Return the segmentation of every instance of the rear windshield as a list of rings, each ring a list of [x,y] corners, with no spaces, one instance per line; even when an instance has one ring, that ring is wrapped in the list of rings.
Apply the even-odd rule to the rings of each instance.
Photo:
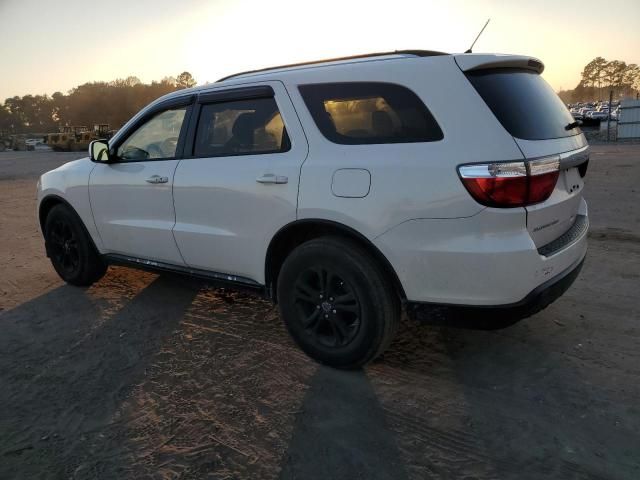
[[[498,119],[510,134],[517,138],[529,140],[539,140],[566,137],[580,134],[580,128],[568,130],[564,128],[575,121],[569,111],[547,82],[537,73],[530,70],[520,69],[488,69],[484,70],[466,72],[466,76]]]

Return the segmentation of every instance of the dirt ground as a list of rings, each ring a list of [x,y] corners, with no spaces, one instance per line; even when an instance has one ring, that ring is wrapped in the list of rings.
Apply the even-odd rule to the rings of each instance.
[[[272,305],[254,297],[212,289],[195,281],[111,267],[104,279],[87,290],[66,286],[58,279],[43,253],[43,243],[36,226],[34,189],[38,174],[79,155],[42,152],[0,153],[0,445],[0,478],[121,479],[127,478],[304,479],[640,479],[640,145],[594,146],[586,187],[592,223],[589,255],[580,277],[564,297],[534,317],[500,331],[476,331],[433,326],[405,320],[397,339],[383,358],[358,373],[324,369],[308,359],[291,343]]]

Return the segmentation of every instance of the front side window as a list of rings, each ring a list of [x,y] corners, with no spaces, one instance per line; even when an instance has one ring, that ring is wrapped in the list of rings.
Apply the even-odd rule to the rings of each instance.
[[[435,119],[417,95],[407,88],[395,84],[372,82],[340,83],[301,85],[299,90],[316,124],[325,137],[334,143],[351,145],[364,144],[426,142],[441,140],[444,136]]]
[[[198,123],[194,152],[194,156],[221,156],[251,154],[261,154],[281,152],[289,150],[289,141],[283,121],[274,98],[258,98],[207,104],[202,106]]]
[[[175,158],[178,141],[187,107],[182,107],[177,109],[167,110],[157,114],[132,133],[120,146],[117,151],[118,158],[124,161],[133,161],[167,159]]]

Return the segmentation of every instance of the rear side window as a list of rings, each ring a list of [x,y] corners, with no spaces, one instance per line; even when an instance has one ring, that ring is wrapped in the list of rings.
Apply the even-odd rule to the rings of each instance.
[[[197,129],[194,152],[194,156],[221,156],[275,153],[289,150],[290,144],[283,121],[274,98],[259,98],[208,104],[202,106]]]
[[[581,133],[579,128],[568,130],[564,128],[575,121],[564,104],[546,81],[536,72],[523,69],[490,69],[467,72],[466,76],[495,115],[509,133],[517,138],[529,140],[538,140],[558,138],[572,136]]]
[[[299,90],[318,128],[326,138],[335,143],[347,145],[422,142],[436,141],[443,139],[443,133],[432,115],[421,100],[411,90],[395,84],[372,82],[350,82],[344,83],[312,84],[299,86]]]

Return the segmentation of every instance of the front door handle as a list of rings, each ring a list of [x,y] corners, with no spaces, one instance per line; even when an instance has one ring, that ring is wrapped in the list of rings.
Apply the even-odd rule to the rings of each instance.
[[[269,173],[270,174],[265,174],[261,176],[256,179],[257,182],[263,184],[284,184],[288,183],[288,176],[282,176]]]
[[[146,182],[154,184],[158,184],[167,183],[168,181],[168,177],[165,177],[157,175],[154,175],[146,179]]]

